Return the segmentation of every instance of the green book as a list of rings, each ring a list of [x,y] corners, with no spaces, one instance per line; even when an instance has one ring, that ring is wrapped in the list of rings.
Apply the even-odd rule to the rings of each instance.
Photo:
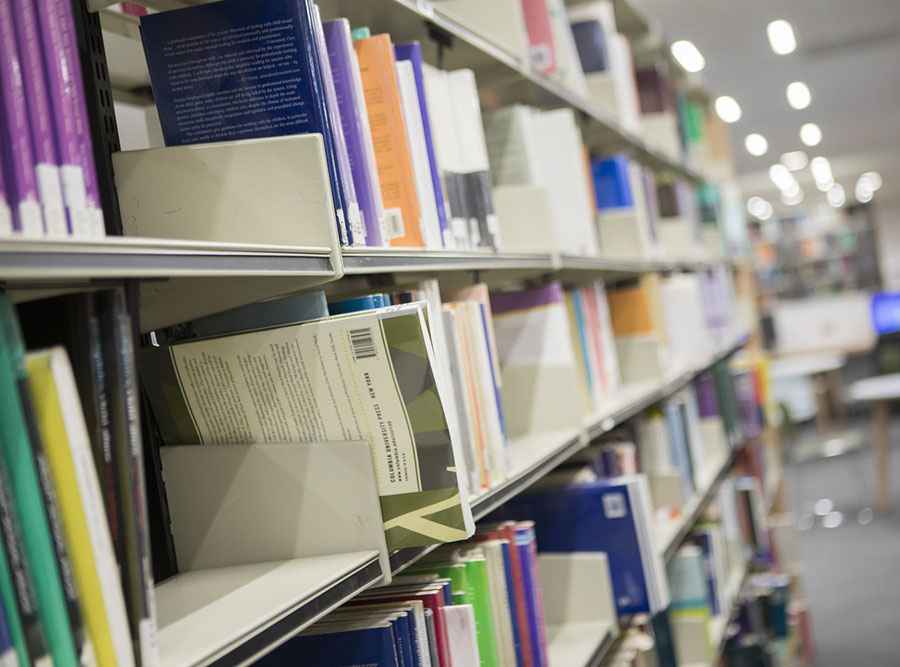
[[[376,471],[388,549],[464,540],[475,531],[470,509],[462,500],[444,404],[435,376],[436,363],[427,328],[425,303],[415,302],[255,331],[142,349],[139,360],[141,375],[157,424],[166,444],[236,444],[362,440],[370,443]]]
[[[451,579],[451,584],[454,594],[453,598],[454,604],[472,604],[474,612],[481,667],[496,667],[499,661],[494,624],[494,617],[488,575],[487,561],[483,555],[468,554],[459,561],[449,562],[424,563],[414,568],[416,572],[431,572]],[[457,601],[457,585],[464,594],[464,599]]]
[[[24,361],[24,350],[13,305],[5,294],[0,294],[0,451],[9,473],[15,505],[19,511],[20,524],[27,557],[32,569],[38,601],[39,613],[46,635],[51,656],[56,667],[75,667],[79,664],[66,604],[66,597],[39,478],[23,404],[20,389],[28,381]]]

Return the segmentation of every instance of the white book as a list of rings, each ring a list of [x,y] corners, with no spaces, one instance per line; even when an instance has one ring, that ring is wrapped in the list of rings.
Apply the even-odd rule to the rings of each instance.
[[[447,72],[423,63],[423,75],[427,105],[435,153],[444,187],[446,214],[453,244],[456,248],[463,249],[472,247],[472,241],[469,236],[467,215],[462,205],[465,199],[464,192],[460,190],[463,167],[460,142],[453,117],[454,111],[450,91]]]
[[[443,249],[443,242],[438,217],[436,201],[431,174],[422,119],[418,101],[418,94],[413,67],[411,61],[402,60],[395,63],[396,71],[407,141],[409,145],[420,212],[420,226],[426,249]]]
[[[607,43],[607,49],[611,71],[614,78],[618,108],[618,120],[624,128],[636,134],[642,134],[642,117],[640,109],[639,98],[630,44],[626,37],[620,34],[611,35]]]
[[[537,162],[538,158],[531,140],[530,118],[538,111],[530,107],[522,105],[512,105],[500,109],[488,112],[484,116],[484,128],[493,182],[497,185],[539,185]]]
[[[444,608],[452,667],[480,667],[481,663],[479,656],[474,611],[472,604],[464,604],[462,605],[449,605]]]
[[[81,512],[88,536],[93,563],[87,567],[94,570],[102,600],[116,664],[127,666],[134,665],[134,655],[118,564],[113,547],[107,516],[84,416],[78,397],[78,390],[66,351],[60,346],[49,350],[28,355],[29,374],[34,376],[33,363],[47,364],[51,373],[55,397],[51,398],[44,393],[49,388],[41,384],[31,388],[44,398],[58,402],[70,460],[61,466],[53,451],[48,457],[55,484],[61,488],[59,471],[61,467],[72,468],[81,502]],[[70,554],[79,580],[86,554],[78,545],[71,542],[76,536],[67,533],[71,523],[65,519],[68,514],[65,507],[63,514]]]
[[[598,247],[594,208],[589,191],[581,135],[572,109],[560,109],[536,114],[532,120],[532,136],[538,156],[538,183],[547,189],[551,200],[552,221],[558,250],[562,252],[584,255],[596,254]]]
[[[551,32],[555,48],[556,70],[553,75],[567,88],[579,95],[586,98],[588,94],[587,86],[579,55],[576,48],[564,0],[547,0],[550,20]]]
[[[637,423],[637,436],[641,470],[649,474],[668,474],[676,471],[671,458],[668,434],[665,418],[659,412],[640,418]]]

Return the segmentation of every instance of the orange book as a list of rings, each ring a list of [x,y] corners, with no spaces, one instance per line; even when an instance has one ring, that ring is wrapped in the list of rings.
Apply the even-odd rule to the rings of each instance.
[[[640,286],[611,290],[608,294],[608,298],[612,327],[615,336],[625,336],[651,334],[657,331],[655,324],[654,309],[650,292],[646,287]]]
[[[385,221],[391,246],[410,247],[424,247],[420,226],[420,213],[412,163],[402,111],[394,63],[394,54],[389,35],[381,34],[353,41],[358,58],[362,83],[374,148],[377,169],[385,213]]]

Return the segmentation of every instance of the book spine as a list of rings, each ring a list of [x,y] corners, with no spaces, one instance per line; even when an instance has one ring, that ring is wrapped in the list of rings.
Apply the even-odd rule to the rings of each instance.
[[[10,207],[10,199],[8,195],[6,179],[4,172],[4,168],[2,163],[5,159],[1,150],[0,153],[0,238],[11,236],[14,230],[13,223],[12,211]],[[2,140],[2,132],[0,132],[0,140]],[[0,116],[2,116],[2,110],[0,110]]]
[[[325,114],[329,128],[333,137],[335,154],[345,201],[345,212],[349,229],[348,239],[351,245],[365,245],[365,228],[362,218],[351,170],[346,139],[341,123],[334,80],[328,55],[318,6],[313,6],[312,32],[316,43],[316,51],[315,55],[321,69],[323,90],[325,95]]]
[[[383,214],[367,114],[363,97],[358,65],[348,22],[345,18],[323,24],[342,128],[347,146],[350,168],[365,229],[366,245],[383,246]]]
[[[518,626],[522,663],[526,667],[536,667],[535,656],[529,627],[528,596],[525,577],[523,570],[523,562],[518,543],[518,538],[513,522],[502,525],[498,530],[500,536],[509,542],[509,554],[514,586],[513,586],[516,620]]]
[[[0,445],[10,478],[26,549],[26,556],[33,569],[41,621],[46,633],[53,662],[60,667],[76,667],[78,660],[66,606],[66,600],[37,469],[21,397],[26,375],[24,365],[24,352],[12,302],[4,295],[0,295],[0,410],[4,411],[0,418]]]
[[[2,574],[0,581],[0,592],[8,618],[18,660],[21,665],[50,665],[51,660],[48,654],[45,636],[38,614],[34,584],[25,555],[25,551],[5,462],[0,458],[0,532],[3,547],[0,551],[0,567]]]
[[[136,654],[142,667],[153,667],[159,661],[156,634],[155,605],[153,595],[142,445],[137,401],[131,328],[124,302],[124,295],[119,289],[100,293],[102,329],[113,332],[111,338],[103,340],[104,364],[109,390],[110,422],[115,452],[122,522],[121,532],[125,547],[125,560],[121,561],[126,602],[129,606],[129,620]]]
[[[17,48],[17,39],[13,16],[12,3],[3,1],[0,5],[0,104],[3,108],[0,112],[0,152],[6,168],[7,189],[13,213],[14,230],[23,236],[36,237],[43,236],[45,232],[35,176],[34,154],[32,149],[28,113],[25,103],[25,91],[21,75],[21,66]]]
[[[71,59],[71,35],[67,36],[65,19],[68,12],[71,26],[71,8],[63,0],[31,0],[34,4],[38,21],[56,142],[60,160],[60,175],[70,231],[74,237],[93,237],[94,224],[90,208],[89,181],[92,177],[85,173],[79,128],[84,119],[82,114],[80,123],[77,93],[81,88],[80,74],[76,80],[78,61]]]
[[[57,237],[65,236],[70,233],[66,217],[56,143],[45,74],[38,24],[34,6],[30,0],[14,3],[14,18],[17,31],[21,70],[27,111],[30,119],[31,136],[35,162],[35,177],[47,235]]]

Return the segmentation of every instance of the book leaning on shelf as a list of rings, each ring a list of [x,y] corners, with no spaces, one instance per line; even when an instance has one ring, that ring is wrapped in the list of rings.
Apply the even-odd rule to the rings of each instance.
[[[451,433],[444,406],[444,388],[428,328],[425,302],[411,302],[263,329],[141,350],[141,375],[160,433],[167,444],[233,444],[359,440],[370,442],[378,478],[388,548],[416,546],[464,539],[474,531],[470,508],[460,489]]]

